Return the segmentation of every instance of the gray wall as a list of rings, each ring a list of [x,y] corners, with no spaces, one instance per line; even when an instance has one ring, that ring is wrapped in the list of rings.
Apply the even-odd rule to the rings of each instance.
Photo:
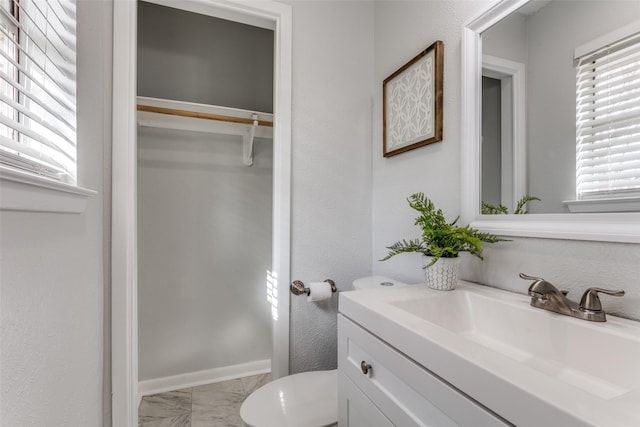
[[[385,252],[384,246],[402,237],[415,237],[414,216],[404,199],[413,191],[425,191],[452,217],[460,210],[460,31],[463,24],[491,2],[293,2],[294,23],[292,279],[319,280],[332,275],[341,289],[349,289],[352,278],[373,272],[390,275],[409,282],[422,282],[419,257],[401,257],[382,263],[377,261]],[[79,132],[81,136],[79,177],[82,184],[100,191],[100,195],[90,199],[87,213],[78,216],[1,212],[0,283],[2,335],[0,412],[3,426],[100,425],[102,408],[103,330],[102,314],[104,257],[109,255],[108,242],[101,236],[108,227],[109,180],[110,78],[111,2],[79,1],[78,10],[82,20],[79,26]],[[527,285],[514,275],[520,271],[542,275],[554,282],[582,290],[592,284],[622,287],[629,291],[624,298],[603,300],[606,307],[615,306],[618,312],[640,320],[640,245],[521,238],[487,248],[485,261],[463,262],[463,278],[524,293]],[[445,140],[389,159],[382,159],[381,81],[437,38],[445,41]],[[292,296],[291,370],[335,367],[335,302],[312,305]]]
[[[491,27],[482,34],[482,45],[483,53],[516,62],[526,64],[528,60],[527,45],[527,23],[526,16],[518,13],[515,13],[506,18],[499,23]]]
[[[406,198],[417,191],[425,192],[452,221],[460,212],[460,153],[461,39],[461,30],[464,23],[492,1],[463,1],[413,2],[375,1],[374,51],[375,65],[373,128],[372,148],[373,152],[373,190],[372,221],[373,255],[372,260],[373,272],[415,283],[422,281],[421,258],[418,254],[401,255],[384,262],[378,262],[387,252],[385,247],[402,238],[414,238],[419,236],[419,229],[413,225],[415,216],[407,204]],[[443,140],[387,159],[382,157],[382,81],[436,40],[442,40],[444,44],[444,83]]]
[[[351,280],[371,273],[371,164],[371,106],[373,47],[373,4],[366,2],[291,1],[293,9],[292,180],[291,278],[310,282],[333,278],[340,290],[351,289]],[[314,369],[329,369],[337,366],[336,335],[337,298],[314,304],[307,303],[304,297],[289,296],[291,305],[290,369],[292,373]],[[327,23],[331,23],[331,31],[327,32]]]
[[[140,1],[138,11],[138,95],[147,96],[267,112],[273,112],[273,31]],[[207,41],[199,44],[198,39]]]
[[[332,277],[341,291],[351,289],[352,279],[371,274],[371,99],[373,76],[373,3],[367,2],[320,1],[294,1],[293,7],[292,216],[291,257],[291,278],[306,281],[320,281]],[[291,295],[290,369],[292,373],[314,369],[328,369],[337,367],[337,295],[329,301],[311,304],[304,297]]]
[[[108,322],[103,320],[103,303],[108,300],[109,288],[103,274],[109,270],[110,149],[111,109],[111,4],[107,2],[79,1],[77,5],[78,57],[78,185],[97,190],[99,194],[90,198],[85,212],[81,214],[60,214],[13,212],[0,212],[0,391],[0,426],[101,426],[103,418],[103,384],[108,391],[110,379],[109,367]],[[110,401],[108,397],[104,404],[107,421]],[[107,379],[103,382],[103,368]]]
[[[253,361],[271,359],[270,306],[266,299],[266,271],[271,268],[272,206],[272,140],[256,139],[254,146],[254,165],[249,167],[242,165],[242,137],[160,129],[138,128],[139,285],[139,379],[147,380],[229,366]]]
[[[413,238],[418,236],[418,229],[413,225],[414,213],[406,204],[406,197],[416,191],[425,191],[452,220],[460,211],[460,110],[460,56],[461,30],[464,22],[471,19],[492,2],[452,2],[376,2],[375,50],[376,66],[376,81],[380,82],[425,45],[440,37],[445,42],[445,124],[443,141],[387,159],[378,154],[374,154],[373,223],[373,273],[389,275],[408,282],[423,282],[420,257],[411,255],[399,256],[385,262],[377,262],[386,252],[384,247],[403,237]],[[525,294],[528,283],[516,277],[518,272],[541,276],[566,289],[577,299],[588,286],[602,286],[625,289],[628,294],[621,298],[608,298],[602,302],[606,308],[624,316],[640,320],[640,245],[545,239],[516,238],[512,241],[487,246],[484,263],[467,256],[462,265],[461,278]],[[376,93],[376,106],[374,114],[374,152],[381,147],[381,96]],[[424,21],[434,25],[420,25]]]
[[[270,308],[265,292],[266,272],[271,268],[273,151],[271,139],[256,139],[254,147],[254,166],[242,165],[242,137],[138,127],[139,287],[139,380],[148,380],[218,368],[271,358]],[[140,94],[160,98],[176,95],[179,100],[270,111],[272,102],[273,32],[227,21],[142,2],[139,7],[139,42],[138,77]]]

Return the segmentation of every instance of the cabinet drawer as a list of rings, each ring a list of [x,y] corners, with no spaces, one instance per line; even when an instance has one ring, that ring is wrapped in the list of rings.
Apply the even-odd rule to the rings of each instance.
[[[459,426],[467,427],[502,427],[511,425],[466,396],[402,354],[342,315],[338,315],[338,367],[359,389],[363,391],[393,424],[401,427],[418,426],[449,427]],[[369,372],[365,375],[361,367],[362,362],[371,365]]]
[[[395,427],[380,411],[353,383],[345,374],[338,370],[338,387],[342,396],[339,400],[338,417],[340,427]]]

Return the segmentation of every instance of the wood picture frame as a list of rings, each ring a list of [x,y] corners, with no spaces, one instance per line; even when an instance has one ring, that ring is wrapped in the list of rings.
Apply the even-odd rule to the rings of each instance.
[[[383,85],[383,156],[388,157],[402,153],[443,139],[443,63],[444,47],[443,42],[438,40],[384,80]]]

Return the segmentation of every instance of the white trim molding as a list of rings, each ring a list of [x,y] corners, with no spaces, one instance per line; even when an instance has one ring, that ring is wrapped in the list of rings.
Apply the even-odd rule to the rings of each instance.
[[[517,215],[479,215],[477,219],[471,222],[472,226],[480,230],[503,236],[512,236],[560,239],[629,243],[640,243],[640,222],[636,213],[617,213],[613,214],[599,213],[567,213],[563,214],[539,214]]]
[[[28,172],[19,170],[8,166],[0,165],[0,210],[13,211],[43,212],[60,213],[84,213],[89,196],[97,195],[96,191],[68,184]]]
[[[636,212],[640,211],[640,197],[614,197],[616,198],[596,199],[571,200],[563,201],[563,202],[568,208],[570,212],[582,213],[593,212]]]
[[[271,360],[266,359],[228,366],[187,373],[165,377],[141,381],[139,383],[139,392],[141,397],[160,393],[188,388],[256,375],[268,373],[271,371]]]
[[[137,274],[137,182],[136,178],[137,148],[136,134],[137,24],[137,2],[133,0],[123,0],[113,2],[113,74],[112,141],[112,269],[111,283],[112,297],[111,327],[112,331],[111,350],[112,372],[112,426],[135,427],[138,422],[138,363]]]
[[[640,32],[640,20],[638,20],[614,30],[577,47],[574,51],[574,60],[590,54],[606,46],[617,42]]]
[[[112,425],[119,427],[134,427],[138,425],[139,386],[138,382],[137,255],[137,162],[136,98],[137,2],[133,0],[114,1],[113,60],[113,146],[112,255]],[[273,313],[271,373],[275,379],[287,374],[289,367],[289,318],[290,236],[291,163],[292,10],[290,5],[273,1],[184,0],[180,2],[161,0],[151,0],[156,3],[233,20],[274,30],[274,123],[273,136],[274,144],[273,255],[271,276],[274,296],[281,298],[272,302]]]
[[[483,76],[490,77],[501,81],[501,107],[502,137],[501,150],[503,157],[502,162],[502,203],[514,210],[518,200],[527,194],[526,168],[527,160],[526,155],[527,151],[526,130],[526,87],[525,64],[489,55],[482,55],[483,60],[482,64]],[[509,173],[505,173],[508,169]]]
[[[461,180],[462,187],[461,220],[481,230],[501,235],[562,239],[640,243],[640,213],[586,213],[507,215],[480,215],[480,151],[481,115],[482,33],[495,24],[529,2],[529,0],[502,0],[465,24],[462,31],[462,89],[461,133],[462,137]]]

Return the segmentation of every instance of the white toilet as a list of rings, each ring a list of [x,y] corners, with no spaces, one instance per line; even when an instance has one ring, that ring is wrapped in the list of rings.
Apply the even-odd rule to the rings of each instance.
[[[255,391],[245,400],[240,409],[240,416],[245,427],[323,427],[336,426],[338,419],[337,380],[337,370],[304,372],[280,378],[269,383]],[[353,284],[354,290],[395,287],[407,285],[384,276],[370,276],[355,280]]]

